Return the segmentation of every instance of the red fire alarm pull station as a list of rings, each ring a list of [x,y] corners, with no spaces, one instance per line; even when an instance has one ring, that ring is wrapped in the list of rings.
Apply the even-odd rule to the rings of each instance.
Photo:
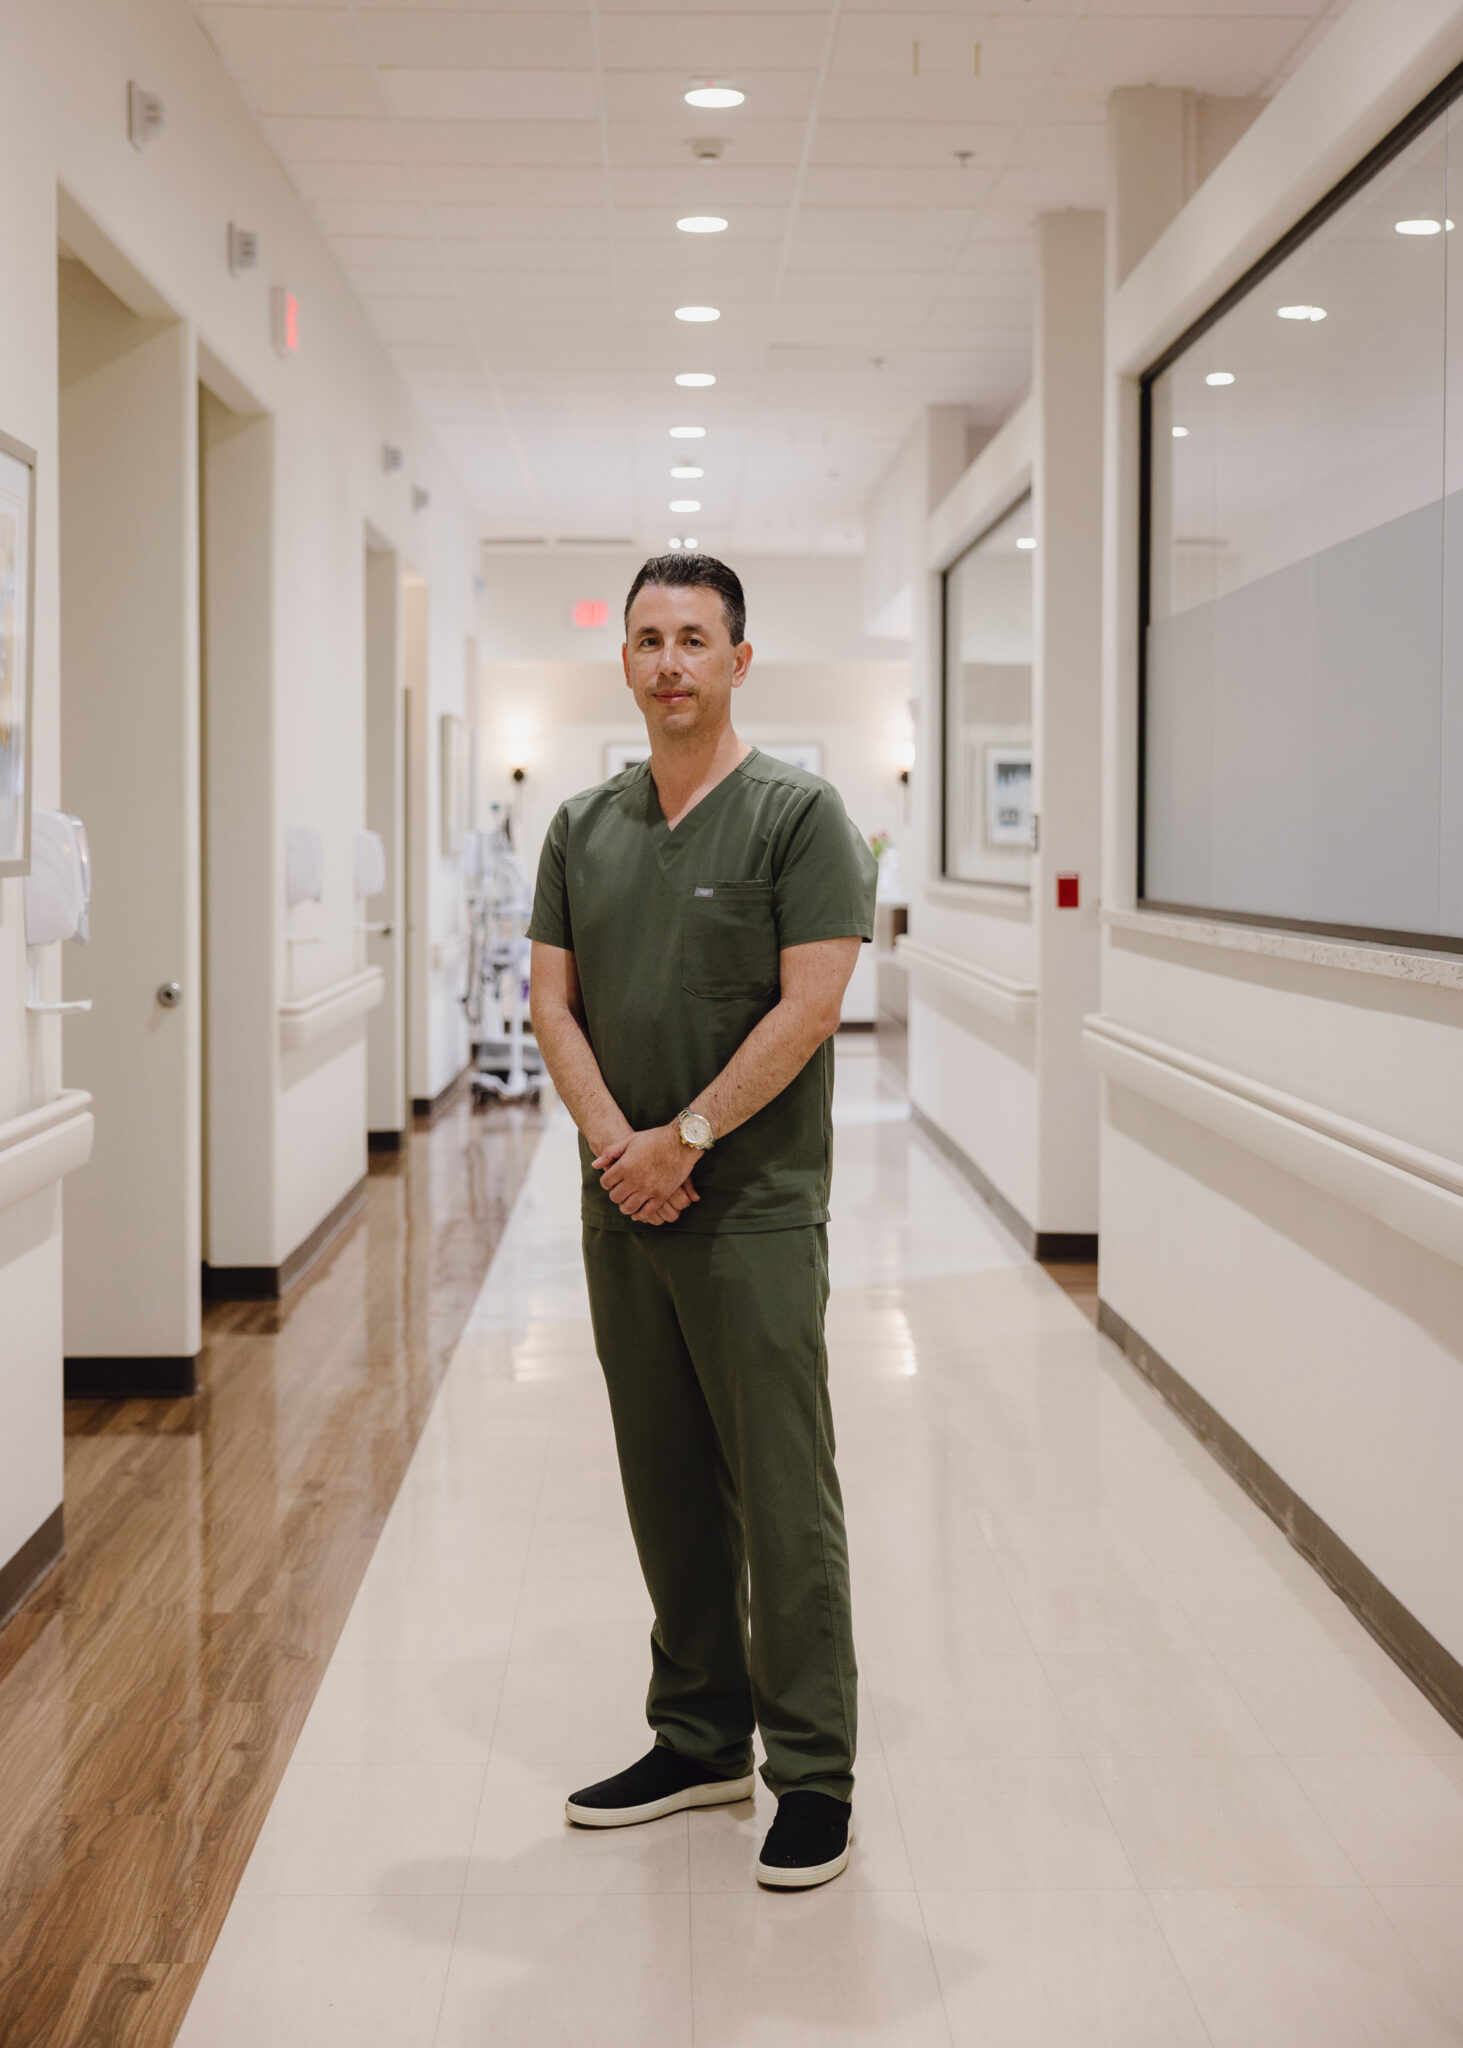
[[[572,602],[571,610],[572,625],[578,629],[603,629],[609,625],[609,603],[603,599],[596,600],[583,599]]]
[[[1075,873],[1057,874],[1056,880],[1057,904],[1058,909],[1075,909],[1080,907],[1080,876]]]

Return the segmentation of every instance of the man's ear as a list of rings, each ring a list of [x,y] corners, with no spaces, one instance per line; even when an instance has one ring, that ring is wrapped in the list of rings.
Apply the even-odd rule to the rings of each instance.
[[[753,648],[749,642],[741,641],[734,650],[733,688],[740,687],[747,675],[753,656]]]
[[[621,653],[622,663],[625,678],[626,686],[633,688],[630,675],[627,643],[622,643]]]

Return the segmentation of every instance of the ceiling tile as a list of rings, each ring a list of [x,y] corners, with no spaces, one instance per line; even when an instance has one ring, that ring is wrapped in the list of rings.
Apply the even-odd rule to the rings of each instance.
[[[481,121],[470,119],[421,120],[404,118],[397,122],[409,159],[422,163],[471,164],[527,164],[554,167],[599,165],[602,160],[602,140],[598,121]]]
[[[257,65],[292,64],[302,68],[359,64],[369,59],[349,7],[339,7],[200,4],[196,10],[209,36],[239,77],[247,77]]]
[[[591,69],[593,64],[593,33],[588,5],[559,9],[534,2],[518,13],[494,8],[385,8],[360,16],[360,33],[374,60],[382,66],[471,71]]]
[[[308,162],[400,162],[403,156],[400,141],[390,120],[294,118],[265,118],[259,124],[282,158],[291,165]]]
[[[826,37],[826,10],[803,15],[771,10],[761,12],[606,13],[602,26],[603,61],[606,68],[685,72],[687,81],[738,73],[728,81],[748,92],[747,109],[756,113],[756,98],[742,74],[801,68],[815,70],[821,61]]]
[[[598,117],[598,97],[594,72],[587,70],[458,70],[439,68],[393,68],[380,73],[385,96],[394,114],[410,118],[485,121],[589,121]]]

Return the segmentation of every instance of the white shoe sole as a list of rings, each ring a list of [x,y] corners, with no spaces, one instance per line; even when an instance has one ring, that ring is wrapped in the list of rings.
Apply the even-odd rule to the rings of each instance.
[[[757,1880],[764,1887],[787,1890],[810,1888],[826,1883],[843,1872],[849,1861],[850,1843],[837,1857],[821,1865],[793,1869],[768,1865],[759,1860],[756,1869]]]
[[[575,1825],[599,1828],[611,1828],[640,1824],[687,1809],[711,1807],[744,1800],[753,1797],[754,1780],[751,1774],[739,1779],[710,1781],[638,1806],[621,1808],[594,1808],[576,1805],[572,1799],[565,1803],[566,1818]]]

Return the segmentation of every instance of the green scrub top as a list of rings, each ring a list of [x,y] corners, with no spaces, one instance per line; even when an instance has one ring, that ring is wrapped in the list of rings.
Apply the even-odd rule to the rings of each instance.
[[[530,938],[574,953],[588,1036],[610,1093],[635,1129],[669,1124],[725,1067],[741,1043],[779,1000],[779,949],[827,939],[872,939],[876,864],[831,785],[754,750],[683,818],[674,831],[668,828],[647,761],[560,806],[542,850]],[[831,1175],[833,1046],[826,1040],[782,1093],[700,1159],[693,1180],[701,1199],[666,1229],[694,1235],[784,1229],[826,1223]],[[583,1220],[602,1229],[652,1230],[623,1216],[600,1186],[582,1135]]]

